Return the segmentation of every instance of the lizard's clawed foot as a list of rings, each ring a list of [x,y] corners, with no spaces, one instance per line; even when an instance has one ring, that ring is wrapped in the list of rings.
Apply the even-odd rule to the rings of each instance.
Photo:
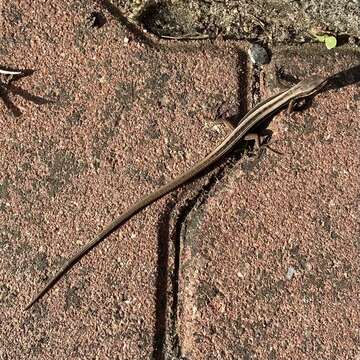
[[[270,147],[270,144],[275,143],[272,141],[268,141],[270,140],[270,136],[269,132],[267,132],[262,135],[260,135],[257,133],[250,133],[246,135],[245,134],[244,140],[247,141],[255,141],[253,151],[255,154],[259,154],[262,148],[266,148],[278,155],[283,155],[283,153],[277,150]]]

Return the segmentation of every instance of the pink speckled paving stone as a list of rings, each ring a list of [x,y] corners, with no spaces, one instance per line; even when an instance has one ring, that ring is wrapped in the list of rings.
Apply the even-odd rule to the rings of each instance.
[[[176,201],[170,196],[141,213],[84,259],[46,296],[28,312],[22,310],[35,293],[72,253],[88,241],[137,199],[190,167],[225,137],[227,128],[213,121],[216,110],[223,101],[237,102],[241,52],[231,44],[220,42],[175,43],[171,42],[145,43],[100,6],[90,2],[68,1],[31,2],[27,1],[11,1],[2,5],[1,40],[1,65],[14,69],[34,69],[33,74],[11,83],[23,92],[9,92],[9,103],[1,103],[0,114],[0,237],[0,278],[1,298],[0,359],[147,359],[164,351],[163,315],[167,310],[161,308],[167,291],[161,284],[161,253],[166,246],[161,241],[164,216]],[[100,28],[90,26],[89,19],[94,11],[101,12],[107,21]],[[23,96],[25,92],[35,97],[54,101],[40,105]],[[194,184],[185,191],[196,194],[202,188]],[[178,197],[186,199],[189,193],[178,192]]]
[[[329,89],[316,96],[309,108],[300,113],[294,113],[289,117],[284,112],[276,116],[270,127],[273,132],[273,147],[284,154],[280,155],[267,151],[259,157],[244,158],[225,173],[224,177],[211,190],[206,202],[197,205],[184,221],[180,270],[179,313],[178,324],[182,354],[190,359],[356,359],[360,357],[359,324],[360,265],[359,254],[360,209],[359,205],[360,183],[360,163],[358,153],[360,146],[359,87],[357,83],[338,89]],[[359,64],[359,51],[339,50],[334,54],[316,46],[304,46],[300,49],[283,48],[275,52],[271,66],[266,67],[262,77],[262,91],[265,97],[276,91],[275,70],[281,68],[284,73],[304,78],[315,72],[326,76]],[[359,78],[357,69],[354,78]]]

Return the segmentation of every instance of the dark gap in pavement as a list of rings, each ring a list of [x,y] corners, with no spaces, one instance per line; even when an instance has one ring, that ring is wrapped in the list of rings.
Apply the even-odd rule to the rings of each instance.
[[[249,86],[248,82],[249,76],[248,65],[246,60],[248,56],[245,52],[239,49],[237,61],[238,81],[238,98],[237,96],[238,104],[238,121],[248,112],[248,98],[247,100]]]
[[[169,202],[158,221],[159,233],[158,231],[157,262],[156,293],[155,295],[156,299],[155,312],[156,314],[154,334],[152,359],[157,360],[165,360],[166,323],[167,307],[168,272],[169,272],[168,266],[169,260],[169,234],[171,213],[175,207],[174,202]]]

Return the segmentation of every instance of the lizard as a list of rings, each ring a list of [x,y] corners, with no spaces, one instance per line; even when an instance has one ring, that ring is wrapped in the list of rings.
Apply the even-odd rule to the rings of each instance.
[[[247,113],[239,122],[232,132],[213,150],[206,156],[192,167],[180,175],[151,193],[143,197],[132,206],[125,211],[92,240],[79,249],[62,267],[32,299],[30,303],[26,306],[25,310],[29,309],[51,289],[61,278],[65,274],[85,255],[119,228],[131,218],[145,208],[162,197],[198,176],[222,158],[226,154],[231,151],[250,130],[273,114],[277,112],[288,105],[288,112],[292,110],[293,105],[297,100],[306,98],[316,93],[322,89],[328,81],[328,78],[324,78],[318,75],[314,75],[299,82],[292,87],[268,98],[260,102]]]

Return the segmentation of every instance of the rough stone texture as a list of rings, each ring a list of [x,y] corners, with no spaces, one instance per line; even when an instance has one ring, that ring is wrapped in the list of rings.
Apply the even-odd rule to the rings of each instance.
[[[267,151],[258,158],[244,158],[230,169],[226,169],[225,175],[211,190],[206,199],[193,208],[183,223],[182,245],[180,260],[178,325],[182,354],[190,359],[360,359],[359,315],[360,307],[358,300],[360,293],[359,235],[360,231],[360,159],[358,155],[360,143],[359,101],[360,89],[358,84],[325,91],[317,96],[308,110],[288,117],[284,111],[269,125],[273,132],[273,147],[284,153],[280,155]],[[266,96],[275,91],[274,68],[282,68],[284,73],[302,77],[314,72],[323,74],[336,73],[359,63],[360,54],[348,49],[329,55],[314,47],[302,47],[300,51],[286,48],[274,54],[272,66],[267,67],[262,78],[261,92]],[[353,74],[359,80],[359,65]]]
[[[9,2],[2,9],[1,35],[1,65],[8,68],[35,69],[34,73],[11,83],[7,100],[3,93],[0,111],[0,295],[0,359],[146,359],[156,352],[158,341],[157,318],[164,294],[158,290],[159,231],[162,227],[162,217],[157,215],[167,210],[169,200],[161,201],[139,215],[84,259],[51,292],[29,311],[23,312],[25,305],[69,255],[92,237],[137,199],[187,169],[225,136],[227,129],[212,120],[222,100],[237,102],[239,64],[241,57],[236,48],[225,44],[166,44],[156,46],[139,41],[138,35],[130,32],[114,17],[103,11],[106,23],[101,28],[89,27],[88,19],[93,12],[103,10],[92,2],[70,1],[25,2]],[[38,105],[41,99],[52,99],[53,103]]]
[[[268,43],[286,43],[303,42],[305,38],[310,39],[309,31],[314,29],[332,32],[338,36],[340,42],[347,41],[347,36],[360,37],[360,0],[337,1],[317,0],[264,0],[218,0],[214,1],[202,0],[138,0],[134,1],[124,0],[112,0],[112,3],[122,9],[126,15],[130,17],[136,15],[149,31],[163,35],[179,35],[199,33],[205,33],[212,36],[218,33],[231,38],[253,40]]]
[[[316,97],[310,108],[289,118],[283,112],[271,124],[275,148],[284,152],[282,156],[266,151],[259,159],[237,156],[194,183],[153,205],[136,217],[84,259],[44,298],[27,313],[22,310],[34,294],[73,251],[86,242],[138,198],[187,169],[223,139],[229,130],[212,120],[221,102],[237,105],[243,114],[245,98],[256,101],[278,91],[275,74],[301,79],[315,72],[325,74],[342,70],[359,62],[359,56],[349,47],[326,53],[324,46],[287,48],[274,52],[272,64],[261,73],[259,92],[244,64],[244,52],[228,42],[198,43],[155,42],[154,38],[145,38],[115,9],[82,1],[59,1],[36,2],[21,0],[2,3],[0,52],[2,65],[8,68],[35,69],[34,73],[10,83],[8,95],[1,84],[0,138],[0,359],[154,359],[174,358],[203,359],[309,359],[356,359],[360,357],[359,316],[359,142],[359,84],[325,91]],[[246,89],[254,89],[254,95],[246,96]]]

